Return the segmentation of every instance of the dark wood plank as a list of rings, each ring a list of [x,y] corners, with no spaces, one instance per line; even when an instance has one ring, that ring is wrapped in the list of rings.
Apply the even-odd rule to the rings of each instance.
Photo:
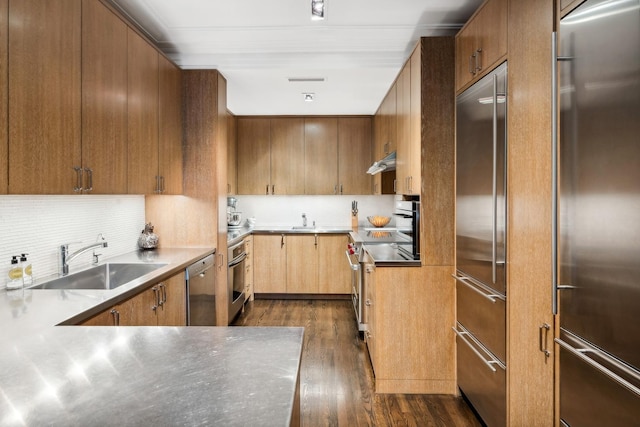
[[[462,398],[456,396],[430,395],[374,394],[374,378],[367,349],[359,334],[350,301],[338,300],[257,300],[247,303],[244,311],[233,324],[237,326],[300,326],[305,328],[300,380],[300,398],[302,426],[435,426],[439,427],[466,426],[482,426]]]

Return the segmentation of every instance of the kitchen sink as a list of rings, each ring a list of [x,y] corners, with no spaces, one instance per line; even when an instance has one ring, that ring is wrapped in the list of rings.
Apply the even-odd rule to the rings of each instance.
[[[32,286],[30,289],[114,289],[168,264],[166,263],[109,263],[97,266],[40,284]]]

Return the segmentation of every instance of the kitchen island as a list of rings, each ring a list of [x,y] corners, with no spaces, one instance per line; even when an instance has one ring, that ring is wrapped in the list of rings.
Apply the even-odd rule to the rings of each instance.
[[[164,249],[154,252],[140,252],[113,258],[119,260],[144,257],[137,262],[163,262],[167,265],[113,290],[23,289],[15,291],[0,291],[0,400],[0,426],[81,425],[264,425],[282,426],[299,425],[298,380],[304,328],[186,327],[154,326],[110,327],[60,326],[77,324],[103,309],[132,296],[152,283],[175,274],[194,261],[212,253],[214,249]]]

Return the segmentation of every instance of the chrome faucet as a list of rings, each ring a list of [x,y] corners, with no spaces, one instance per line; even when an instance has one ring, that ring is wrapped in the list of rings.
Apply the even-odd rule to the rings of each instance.
[[[306,227],[307,225],[307,220],[306,213],[302,213],[302,217],[303,227]]]
[[[108,243],[104,239],[102,236],[102,240],[82,248],[73,253],[74,254],[69,255],[69,244],[80,243],[82,242],[77,242],[67,243],[60,246],[60,262],[61,272],[62,276],[66,276],[69,272],[69,263],[77,257],[82,254],[90,250],[100,247],[108,247]],[[97,258],[94,254],[94,260]],[[100,234],[98,238],[100,238]]]

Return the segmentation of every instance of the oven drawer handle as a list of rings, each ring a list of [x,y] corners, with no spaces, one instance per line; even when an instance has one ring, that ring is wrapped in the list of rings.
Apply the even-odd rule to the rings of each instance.
[[[500,298],[500,295],[494,294],[488,294],[484,292],[475,286],[471,283],[466,280],[469,278],[462,276],[458,276],[452,273],[452,277],[456,279],[459,282],[465,285],[472,290],[487,299],[493,303],[497,302],[496,298]]]
[[[355,266],[351,261],[351,260],[350,256],[349,251],[345,251],[346,256],[348,260],[350,267],[353,271],[358,271],[359,269],[359,264],[355,264]]]
[[[488,360],[476,349],[466,337],[466,335],[470,335],[470,333],[466,331],[458,331],[456,327],[452,327],[453,330],[458,337],[473,351],[492,372],[497,372],[497,369],[493,365],[495,364],[504,369],[503,365],[500,361],[492,359]]]
[[[242,253],[241,255],[235,258],[231,261],[229,262],[228,267],[230,268],[234,267],[244,261],[247,255],[245,254],[247,253]]]

